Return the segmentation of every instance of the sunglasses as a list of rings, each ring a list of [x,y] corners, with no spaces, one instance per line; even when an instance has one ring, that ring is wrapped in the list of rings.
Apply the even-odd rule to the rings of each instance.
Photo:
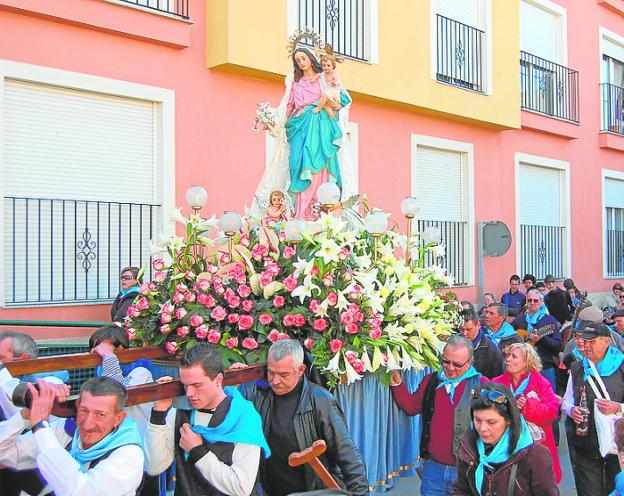
[[[445,358],[441,358],[441,363],[448,366],[451,365],[455,368],[461,368],[463,367],[470,362],[470,359],[463,363],[459,363],[449,360]]]
[[[530,303],[536,303],[542,301],[539,299],[535,299],[532,298],[525,300]]]
[[[503,393],[498,391],[490,390],[482,388],[479,393],[480,398],[487,398],[489,401],[500,404],[507,402],[507,398]]]
[[[582,336],[583,335],[579,333],[574,335],[574,339],[578,341],[582,341],[585,343],[590,343],[594,341],[598,336],[591,338],[586,338]]]
[[[121,275],[121,280],[125,281],[129,281],[135,279],[134,276],[130,275],[123,275],[122,277]]]

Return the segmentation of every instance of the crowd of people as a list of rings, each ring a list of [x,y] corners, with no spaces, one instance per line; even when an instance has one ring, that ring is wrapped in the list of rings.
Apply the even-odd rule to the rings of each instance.
[[[0,489],[3,496],[54,494],[58,496],[136,495],[155,496],[162,494],[161,474],[175,466],[175,495],[284,495],[323,490],[324,482],[309,465],[290,466],[289,454],[309,448],[316,440],[324,439],[327,449],[319,459],[343,490],[333,494],[367,495],[369,490],[364,459],[352,439],[343,413],[331,392],[307,378],[303,347],[295,340],[280,340],[269,348],[265,380],[224,388],[224,361],[219,349],[208,343],[200,343],[181,356],[179,374],[188,402],[175,408],[172,398],[126,407],[127,387],[153,382],[155,373],[149,359],[121,365],[115,353],[129,346],[127,335],[121,327],[112,323],[97,330],[90,338],[89,347],[102,363],[81,387],[74,420],[52,416],[54,402],[68,399],[67,370],[12,378],[4,363],[37,357],[37,345],[28,334],[9,331],[0,333]],[[578,496],[623,494],[624,478],[618,456],[624,447],[624,409],[624,315],[622,287],[617,283],[603,309],[592,305],[569,279],[561,290],[551,275],[541,285],[528,273],[522,281],[516,274],[509,279],[510,288],[499,300],[488,292],[478,313],[469,302],[462,302],[462,324],[446,342],[441,357],[441,369],[425,375],[414,392],[409,390],[400,371],[393,372],[389,390],[395,403],[406,415],[421,415],[420,461],[421,494],[465,496],[523,495],[558,496],[562,473],[558,452],[560,414],[566,415],[565,432]],[[122,270],[122,289],[111,311],[113,320],[119,315],[139,281],[139,272],[132,267]],[[20,408],[12,403],[13,392],[19,383],[26,383],[33,400],[30,408]]]

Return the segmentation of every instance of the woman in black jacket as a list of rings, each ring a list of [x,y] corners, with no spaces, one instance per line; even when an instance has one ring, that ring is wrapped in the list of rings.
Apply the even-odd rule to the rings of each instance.
[[[139,287],[140,281],[138,277],[139,272],[139,268],[135,267],[126,267],[121,270],[120,277],[121,288],[111,307],[111,322],[121,322],[126,317],[128,309],[132,304],[139,292]]]

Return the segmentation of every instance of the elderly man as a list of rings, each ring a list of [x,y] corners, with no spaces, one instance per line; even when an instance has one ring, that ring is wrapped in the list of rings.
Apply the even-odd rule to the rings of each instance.
[[[522,339],[510,324],[506,321],[507,313],[507,306],[497,303],[492,303],[485,309],[484,316],[484,321],[486,328],[486,335],[494,344],[498,346],[501,352],[509,345],[518,342],[523,342]]]
[[[241,388],[244,395],[252,401],[262,418],[264,431],[273,454],[261,467],[261,480],[263,487],[270,496],[281,496],[296,492],[321,489],[325,486],[308,465],[292,468],[288,464],[288,456],[293,452],[300,451],[312,445],[314,441],[321,439],[326,442],[327,450],[321,457],[321,461],[330,471],[336,480],[352,495],[369,495],[365,465],[362,456],[349,435],[344,415],[332,394],[321,387],[308,381],[304,375],[305,367],[303,362],[304,354],[302,347],[296,340],[282,340],[273,344],[269,350],[267,364],[267,388],[259,383],[245,385]]]
[[[458,450],[460,437],[469,429],[471,423],[470,406],[474,388],[487,381],[473,368],[473,349],[471,341],[461,336],[451,336],[445,346],[441,360],[443,371],[426,374],[415,393],[409,392],[397,370],[393,375],[391,383],[392,395],[399,408],[409,415],[422,414],[422,430],[420,446],[420,456],[424,461],[421,490],[423,496],[437,496],[443,494],[451,494],[457,473],[455,454]]]
[[[187,351],[180,361],[180,378],[192,409],[187,410],[171,408],[173,399],[155,401],[145,439],[146,466],[148,474],[155,475],[167,469],[175,459],[176,465],[176,483],[175,496],[215,495],[246,496],[255,492],[261,448],[268,459],[270,452],[263,435],[261,420],[251,403],[244,399],[236,388],[230,387],[223,388],[223,357],[219,349],[208,343],[201,343]]]
[[[57,420],[50,425],[48,421],[55,397],[55,391],[41,379],[37,383],[38,389],[28,384],[33,398],[31,409],[25,409],[11,417],[3,427],[3,437],[0,441],[0,463],[17,470],[38,468],[39,472],[57,496],[127,496],[134,495],[142,481],[144,457],[141,438],[134,422],[128,418],[123,410],[127,395],[124,387],[109,377],[92,378],[83,384],[77,404],[76,420]],[[20,435],[28,427],[33,428],[31,433]]]
[[[601,323],[583,322],[574,338],[580,343],[579,350],[583,354],[583,359],[572,364],[571,372],[568,382],[562,408],[567,415],[566,426],[574,452],[574,475],[578,496],[587,496],[608,495],[614,488],[614,479],[619,470],[618,459],[616,455],[601,456],[596,430],[594,415],[594,404],[602,414],[621,414],[624,410],[624,354],[612,345],[610,331],[607,326]],[[584,436],[577,435],[576,425],[580,424],[588,418],[588,434]],[[586,418],[579,406],[583,390],[586,396],[588,411]],[[606,399],[601,391],[603,383],[610,398]]]
[[[462,311],[463,324],[460,328],[460,334],[464,337],[472,342],[474,352],[474,368],[484,376],[490,379],[503,374],[505,370],[503,355],[499,349],[491,340],[487,338],[480,324],[479,318],[476,313],[468,311]]]

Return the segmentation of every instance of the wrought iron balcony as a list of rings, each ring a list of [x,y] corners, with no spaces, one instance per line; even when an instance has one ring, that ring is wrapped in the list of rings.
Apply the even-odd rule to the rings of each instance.
[[[577,123],[579,122],[579,72],[523,51],[520,54],[522,108],[554,117]]]
[[[427,220],[418,220],[417,225],[417,230],[422,233],[427,227],[437,227],[440,231],[440,242],[446,246],[446,253],[443,260],[435,260],[430,252],[425,259],[425,265],[440,265],[445,268],[448,273],[454,277],[455,285],[467,285],[467,281],[466,256],[468,224],[464,222],[441,221]]]
[[[608,83],[601,84],[602,98],[602,131],[606,131],[624,135],[624,88]]]
[[[189,6],[188,4],[189,0],[119,0],[125,3],[131,4],[147,8],[156,11],[169,14],[180,17],[184,19],[189,19]]]
[[[319,34],[324,42],[332,45],[335,53],[357,60],[368,61],[370,57],[370,7],[370,0],[297,0],[297,28],[312,28]]]
[[[566,277],[564,265],[565,243],[565,228],[560,226],[552,226],[530,225],[521,224],[520,242],[521,246],[521,268],[520,273],[528,273],[533,274],[537,279],[542,278],[546,275],[551,274],[558,279]]]
[[[436,77],[438,81],[446,83],[466,89],[480,92],[484,92],[483,73],[483,49],[484,31],[437,14],[437,72]]]
[[[154,237],[160,205],[83,200],[30,198],[9,196],[4,198],[4,269],[5,301],[6,305],[30,305],[109,301],[116,296],[119,290],[119,271],[126,266],[141,266],[150,263],[150,242]],[[152,273],[149,266],[146,278]]]
[[[606,262],[607,276],[620,277],[624,277],[624,230],[607,229],[606,232]]]

